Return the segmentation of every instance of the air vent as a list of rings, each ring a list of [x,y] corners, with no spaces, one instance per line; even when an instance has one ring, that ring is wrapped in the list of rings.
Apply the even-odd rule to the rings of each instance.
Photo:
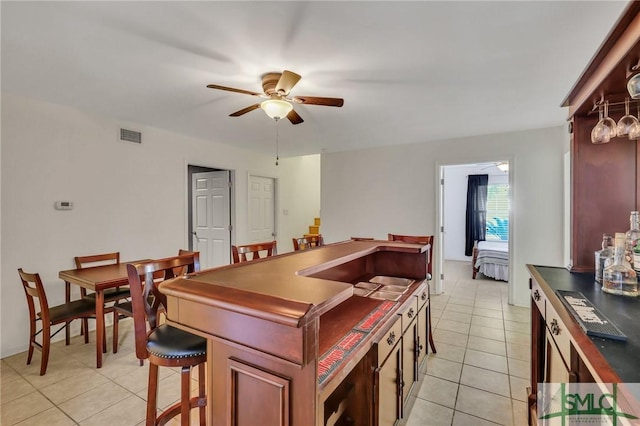
[[[141,144],[141,132],[139,132],[131,130],[121,128],[120,131],[120,139],[123,141],[133,142],[136,143]]]

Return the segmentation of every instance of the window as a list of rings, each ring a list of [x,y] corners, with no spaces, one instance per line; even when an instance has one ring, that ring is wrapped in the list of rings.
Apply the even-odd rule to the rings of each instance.
[[[507,241],[509,237],[509,185],[506,183],[492,183],[490,182],[487,189],[486,240],[500,240]]]

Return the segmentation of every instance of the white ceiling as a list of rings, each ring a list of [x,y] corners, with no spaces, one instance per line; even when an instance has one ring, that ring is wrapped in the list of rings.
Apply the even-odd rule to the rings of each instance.
[[[306,122],[295,126],[284,120],[278,124],[281,157],[514,131],[562,125],[567,114],[559,105],[627,4],[619,1],[376,2],[15,2],[1,1],[1,90],[75,107],[94,113],[271,154],[275,146],[275,124],[259,109],[235,119],[227,115],[253,103],[259,98],[205,88],[210,83],[261,92],[261,74],[289,69],[303,76],[290,94],[345,98],[344,108],[296,104],[295,109]]]

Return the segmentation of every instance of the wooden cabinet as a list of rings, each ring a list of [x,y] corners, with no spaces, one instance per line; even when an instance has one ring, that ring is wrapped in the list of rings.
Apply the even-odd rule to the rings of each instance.
[[[376,370],[374,381],[379,385],[379,391],[376,397],[377,425],[392,425],[401,419],[406,419],[409,413],[406,408],[412,389],[420,379],[419,369],[426,358],[428,323],[427,309],[428,305],[426,282],[422,288],[399,309],[398,319],[388,336],[377,343],[380,364]]]
[[[374,394],[373,396],[376,401],[376,424],[379,426],[393,426],[402,414],[402,383],[403,371],[402,367],[403,359],[403,352],[401,332],[402,330],[402,322],[399,317],[391,330],[383,339],[376,344],[378,349],[378,366],[374,373]]]
[[[569,129],[571,139],[571,270],[577,272],[594,271],[594,251],[600,247],[603,233],[623,232],[629,229],[629,211],[640,209],[640,151],[637,143],[624,138],[614,138],[607,144],[592,144],[590,132],[598,121],[598,106],[607,100],[610,104],[609,115],[617,122],[624,113],[624,101],[629,95],[626,88],[627,79],[638,72],[637,65],[640,54],[640,2],[629,2],[627,8],[562,103],[569,111]],[[637,101],[632,100],[631,111],[635,111]]]
[[[417,322],[417,330],[418,336],[416,348],[417,354],[417,365],[418,375],[422,365],[425,361],[428,353],[428,349],[429,345],[428,341],[429,335],[428,336],[429,328],[429,314],[430,305],[428,289],[425,288],[416,295],[418,302],[419,308]]]
[[[640,331],[637,326],[637,319],[640,315],[640,301],[636,298],[631,298],[603,293],[595,282],[593,273],[571,273],[564,268],[527,265],[531,276],[531,377],[529,397],[529,424],[538,424],[538,415],[537,398],[540,383],[637,383],[640,379],[640,372],[637,367],[637,355],[640,351]],[[580,291],[604,315],[627,336],[626,342],[587,335],[561,301],[555,290]],[[634,415],[640,414],[640,406],[636,398],[625,391],[621,391],[619,401],[626,399],[631,406]]]
[[[537,424],[537,416],[536,397],[539,383],[569,383],[571,377],[576,376],[571,374],[571,343],[569,333],[566,325],[549,300],[548,292],[545,292],[539,282],[535,278],[530,278],[532,319],[531,370],[531,390],[529,394],[529,408],[530,413],[529,424]]]
[[[544,364],[545,372],[545,383],[568,383],[570,375],[569,368],[567,365],[567,360],[563,358],[562,354],[548,329],[546,330],[545,365]]]
[[[412,297],[405,306],[402,315],[403,328],[402,343],[402,380],[401,384],[403,407],[402,405],[401,418],[407,417],[404,411],[404,405],[405,405],[413,387],[415,381],[419,379],[417,372],[417,367],[418,359],[416,349],[419,344],[418,339],[417,325],[418,307],[416,298]]]
[[[268,371],[233,359],[228,359],[228,379],[231,390],[231,424],[239,426],[248,426],[255,425],[256,419],[261,419],[262,423],[277,426],[285,426],[290,425],[289,412],[289,407],[291,387],[291,378],[274,374]],[[259,399],[255,400],[250,396],[257,394],[261,395]],[[247,404],[248,397],[252,402]]]
[[[170,324],[207,338],[207,403],[208,424],[248,426],[257,423],[270,426],[298,425],[321,426],[353,425],[358,426],[392,425],[407,414],[403,409],[415,381],[419,378],[418,365],[425,360],[428,324],[427,320],[428,294],[426,285],[428,246],[388,241],[351,241],[213,269],[163,282],[160,289],[167,297],[167,319]],[[397,301],[381,300],[353,295],[354,284],[378,275],[406,278],[413,282]]]

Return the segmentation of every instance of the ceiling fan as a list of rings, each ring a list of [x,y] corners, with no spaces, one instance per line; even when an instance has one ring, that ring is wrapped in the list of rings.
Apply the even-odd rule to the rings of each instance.
[[[269,117],[278,120],[285,117],[293,124],[299,124],[304,121],[294,109],[292,103],[314,105],[342,107],[344,103],[343,98],[335,98],[304,96],[288,96],[291,90],[301,78],[301,76],[291,71],[285,70],[281,73],[267,73],[262,76],[262,86],[264,93],[259,93],[251,91],[212,84],[207,85],[208,88],[222,90],[264,98],[267,100],[254,104],[230,114],[231,117],[238,117],[261,107]]]

